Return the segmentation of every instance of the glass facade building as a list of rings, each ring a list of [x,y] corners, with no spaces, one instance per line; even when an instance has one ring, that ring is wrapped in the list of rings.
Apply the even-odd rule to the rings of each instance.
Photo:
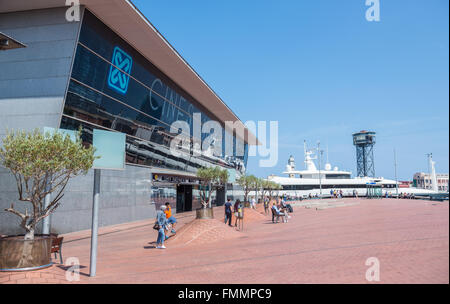
[[[195,173],[197,168],[214,166],[218,165],[227,168],[234,168],[242,172],[246,168],[248,149],[247,143],[225,130],[221,124],[221,135],[214,139],[221,151],[212,155],[194,155],[193,145],[174,156],[170,151],[170,144],[177,134],[201,143],[210,134],[202,133],[198,139],[193,132],[194,114],[200,113],[202,125],[210,120],[221,121],[176,84],[124,40],[86,9],[83,18],[68,88],[60,127],[66,129],[76,129],[83,126],[83,139],[87,142],[91,142],[92,129],[97,128],[122,132],[127,135],[126,150],[126,163],[131,164]],[[171,132],[171,124],[177,121],[185,122],[189,127],[189,133],[181,131]],[[232,138],[232,149],[226,149],[226,137]]]
[[[238,191],[233,182],[245,169],[247,160],[247,144],[255,144],[256,137],[147,19],[130,1],[82,1],[77,18],[68,18],[68,8],[63,1],[42,0],[38,1],[17,0],[3,1],[0,7],[0,32],[23,43],[24,48],[0,51],[0,139],[9,130],[62,129],[77,130],[82,127],[82,137],[86,144],[92,144],[93,131],[97,129],[124,133],[126,137],[125,157],[126,165],[124,170],[102,170],[101,177],[100,227],[154,218],[160,205],[169,202],[176,213],[200,208],[199,183],[195,173],[199,167],[220,166],[227,169],[231,177],[226,189],[213,190],[213,201],[220,205],[226,196],[237,196]],[[91,228],[94,169],[71,179],[64,192],[60,207],[51,216],[51,230],[56,233],[67,233]],[[16,223],[17,219],[4,210],[17,199],[14,175],[0,165],[0,181],[2,196],[0,200],[0,231],[13,235],[23,233]],[[227,121],[233,122],[234,131],[226,132],[224,126]],[[205,126],[216,121],[216,127],[208,134]],[[181,137],[184,141],[182,147],[175,146],[176,154],[173,145]],[[207,149],[207,153],[197,153]],[[200,133],[197,127],[200,120]]]

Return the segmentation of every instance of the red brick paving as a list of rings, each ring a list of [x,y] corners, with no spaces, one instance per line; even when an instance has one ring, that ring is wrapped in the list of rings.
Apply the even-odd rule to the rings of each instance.
[[[175,246],[180,246],[205,244],[221,240],[238,238],[242,235],[238,231],[231,229],[221,221],[217,219],[196,219],[182,227],[173,237],[168,240],[166,245],[172,248]]]
[[[244,230],[240,232],[222,223],[223,207],[216,207],[214,225],[220,232],[216,238],[211,234],[204,234],[206,242],[194,241],[187,245],[174,239],[166,243],[167,250],[155,249],[153,243],[156,239],[156,232],[152,228],[153,220],[114,226],[100,229],[97,274],[95,278],[88,277],[90,240],[86,231],[66,235],[62,253],[65,259],[71,256],[79,257],[81,264],[81,283],[366,283],[365,274],[368,267],[364,264],[369,257],[376,257],[380,262],[380,283],[449,283],[449,215],[448,202],[438,203],[429,201],[385,199],[377,200],[356,199],[330,200],[330,203],[358,203],[358,204],[320,210],[297,207],[289,223],[272,224],[270,215],[262,216],[259,211],[245,209],[249,217],[260,216],[259,220],[254,218],[245,222]],[[193,220],[192,213],[179,218],[178,230],[181,238],[182,225]],[[53,275],[63,282],[64,271],[56,266],[52,266]],[[8,275],[12,277],[8,282],[22,283],[23,273]],[[29,280],[43,279],[48,280],[43,274],[48,270],[34,272],[41,273],[40,278],[25,278]],[[4,283],[0,272],[0,283]],[[224,233],[228,228],[229,234]]]
[[[68,283],[65,276],[65,272],[53,265],[53,266],[48,268],[37,271],[19,272],[0,272],[0,284],[63,284]]]

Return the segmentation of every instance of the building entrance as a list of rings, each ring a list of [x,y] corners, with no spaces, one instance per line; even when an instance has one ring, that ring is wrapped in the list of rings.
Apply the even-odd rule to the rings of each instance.
[[[176,205],[177,213],[181,212],[192,211],[192,190],[193,186],[191,185],[179,185],[177,186]]]

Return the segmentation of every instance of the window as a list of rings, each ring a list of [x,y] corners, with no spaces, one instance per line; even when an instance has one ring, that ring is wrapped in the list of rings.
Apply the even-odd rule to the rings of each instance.
[[[189,95],[87,10],[83,18],[79,41],[73,65],[71,78],[66,96],[61,128],[76,129],[81,125],[86,129],[84,137],[87,142],[91,142],[90,130],[94,128],[103,128],[119,131],[127,134],[127,162],[144,165],[161,167],[187,171],[192,171],[201,166],[222,165],[224,163],[212,158],[193,157],[191,147],[180,156],[176,157],[170,153],[170,141],[179,133],[170,133],[170,126],[175,121],[186,121],[190,127],[190,133],[184,135],[188,138],[193,137],[192,118],[194,113],[201,113],[202,123],[211,120],[213,116]],[[233,136],[237,151],[233,151],[232,159],[240,159],[246,166],[248,146]],[[111,83],[111,73],[115,69],[117,75],[125,77],[127,81],[125,85],[118,87],[118,84]],[[129,61],[121,67],[121,60],[116,60],[118,49]],[[236,162],[227,161],[230,167],[237,167]],[[225,152],[219,158],[225,160]],[[202,140],[209,134],[202,134]]]

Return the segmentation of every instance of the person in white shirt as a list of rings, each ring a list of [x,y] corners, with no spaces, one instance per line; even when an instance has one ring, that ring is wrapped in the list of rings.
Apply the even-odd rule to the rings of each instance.
[[[252,197],[251,202],[251,207],[254,209],[256,209],[256,201],[254,197]]]

